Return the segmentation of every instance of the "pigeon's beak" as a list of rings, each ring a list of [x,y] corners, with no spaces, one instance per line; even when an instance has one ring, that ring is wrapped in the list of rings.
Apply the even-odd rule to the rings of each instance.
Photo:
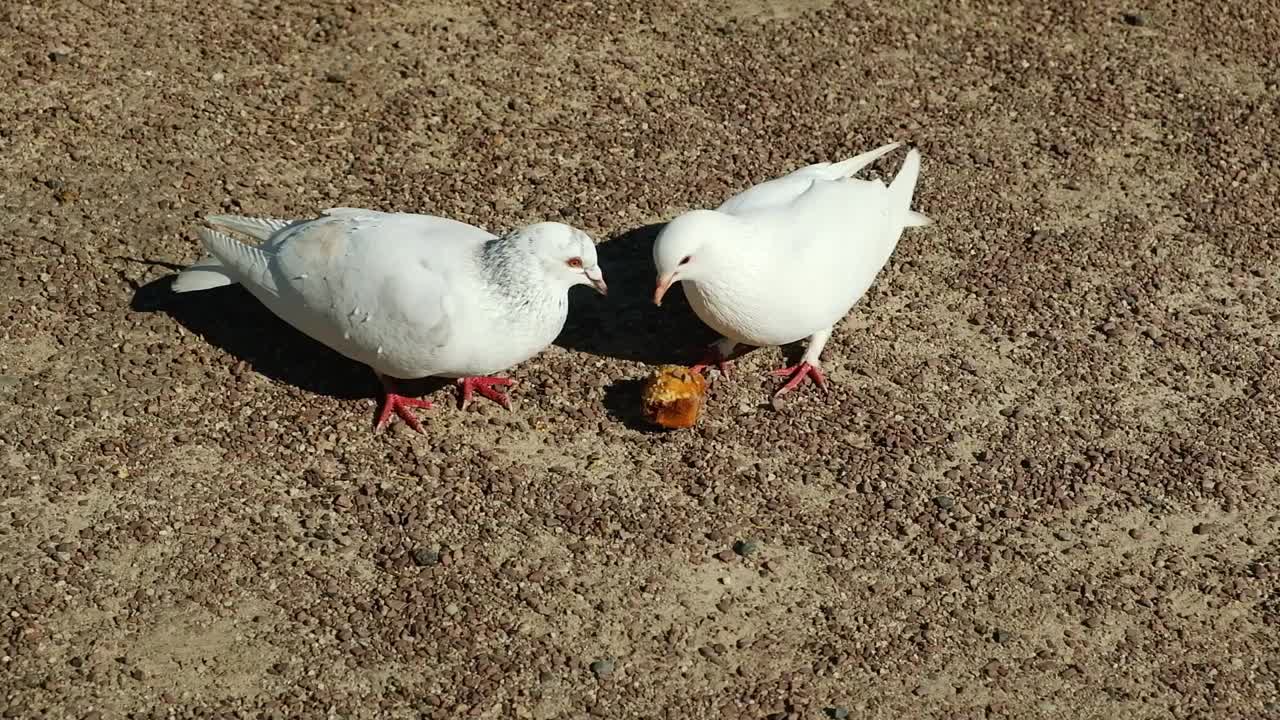
[[[653,299],[655,306],[661,306],[662,299],[671,286],[676,280],[675,273],[673,272],[658,278]]]
[[[607,296],[608,287],[599,268],[586,271],[586,277],[599,294]]]

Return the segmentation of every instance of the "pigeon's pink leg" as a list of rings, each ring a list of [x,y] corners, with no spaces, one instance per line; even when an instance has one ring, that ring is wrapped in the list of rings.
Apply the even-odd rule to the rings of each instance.
[[[819,361],[820,355],[830,335],[831,330],[827,329],[810,336],[806,351],[800,363],[794,366],[786,367],[771,373],[775,376],[790,376],[790,380],[774,394],[774,398],[779,397],[793,390],[807,377],[811,378],[817,385],[825,391],[830,391],[828,386]]]
[[[826,379],[819,366],[802,361],[798,365],[783,368],[772,372],[773,376],[791,376],[790,380],[774,394],[776,398],[793,390],[807,377],[811,377],[818,386],[824,390],[828,390]]]
[[[471,400],[473,391],[485,397],[498,403],[510,411],[510,401],[507,395],[497,390],[494,386],[501,387],[514,385],[514,380],[507,378],[487,376],[458,378],[457,383],[462,389],[461,409],[465,409]]]
[[[408,397],[399,394],[394,387],[390,379],[379,374],[378,377],[382,385],[384,392],[381,409],[375,423],[375,431],[380,431],[388,425],[393,412],[417,432],[425,434],[419,420],[412,411],[413,408],[432,408],[432,403],[426,400]]]
[[[733,362],[729,359],[732,355],[738,344],[727,339],[721,339],[704,350],[702,357],[699,363],[690,368],[691,372],[700,373],[712,365],[716,366],[724,377],[729,378]]]
[[[709,367],[714,366],[726,377],[729,377],[732,367],[732,362],[721,357],[718,353],[713,350],[706,350],[699,362],[690,368],[691,372],[696,373],[701,373]]]

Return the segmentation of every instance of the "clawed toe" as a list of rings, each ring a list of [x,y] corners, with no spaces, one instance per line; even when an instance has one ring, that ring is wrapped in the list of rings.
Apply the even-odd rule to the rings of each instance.
[[[510,410],[510,397],[496,388],[514,385],[515,381],[509,378],[480,376],[476,377],[459,378],[456,383],[462,388],[461,408],[465,409],[470,402],[473,392],[496,402],[506,409]]]
[[[823,391],[829,391],[826,379],[820,367],[806,362],[802,362],[796,365],[773,371],[772,376],[790,376],[790,380],[774,394],[774,398],[779,397],[794,390],[807,377],[811,378]]]
[[[393,413],[399,417],[414,430],[420,433],[425,433],[418,418],[413,412],[413,408],[432,408],[432,403],[426,400],[402,396],[388,391],[384,398],[382,407],[375,424],[375,431],[382,431],[389,423]]]

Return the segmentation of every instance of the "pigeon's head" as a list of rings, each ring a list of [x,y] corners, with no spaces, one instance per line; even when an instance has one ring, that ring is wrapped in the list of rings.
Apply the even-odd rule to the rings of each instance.
[[[663,228],[655,242],[653,252],[658,278],[653,300],[656,305],[661,305],[662,298],[672,285],[683,280],[696,280],[702,277],[707,277],[714,262],[716,245],[713,241],[725,231],[725,216],[714,211],[696,210],[676,217]]]
[[[541,263],[549,278],[563,282],[566,289],[575,285],[590,285],[603,295],[607,294],[607,286],[598,262],[595,244],[585,232],[561,223],[545,222],[525,227],[521,232],[528,240],[535,256]]]

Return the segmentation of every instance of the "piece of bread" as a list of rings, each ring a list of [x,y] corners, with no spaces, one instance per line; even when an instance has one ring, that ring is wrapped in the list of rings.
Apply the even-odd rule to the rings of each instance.
[[[700,374],[691,372],[688,368],[674,365],[667,365],[657,368],[647,381],[642,394],[643,414],[648,421],[666,428],[691,428],[697,421],[704,404],[706,389],[706,379]]]

